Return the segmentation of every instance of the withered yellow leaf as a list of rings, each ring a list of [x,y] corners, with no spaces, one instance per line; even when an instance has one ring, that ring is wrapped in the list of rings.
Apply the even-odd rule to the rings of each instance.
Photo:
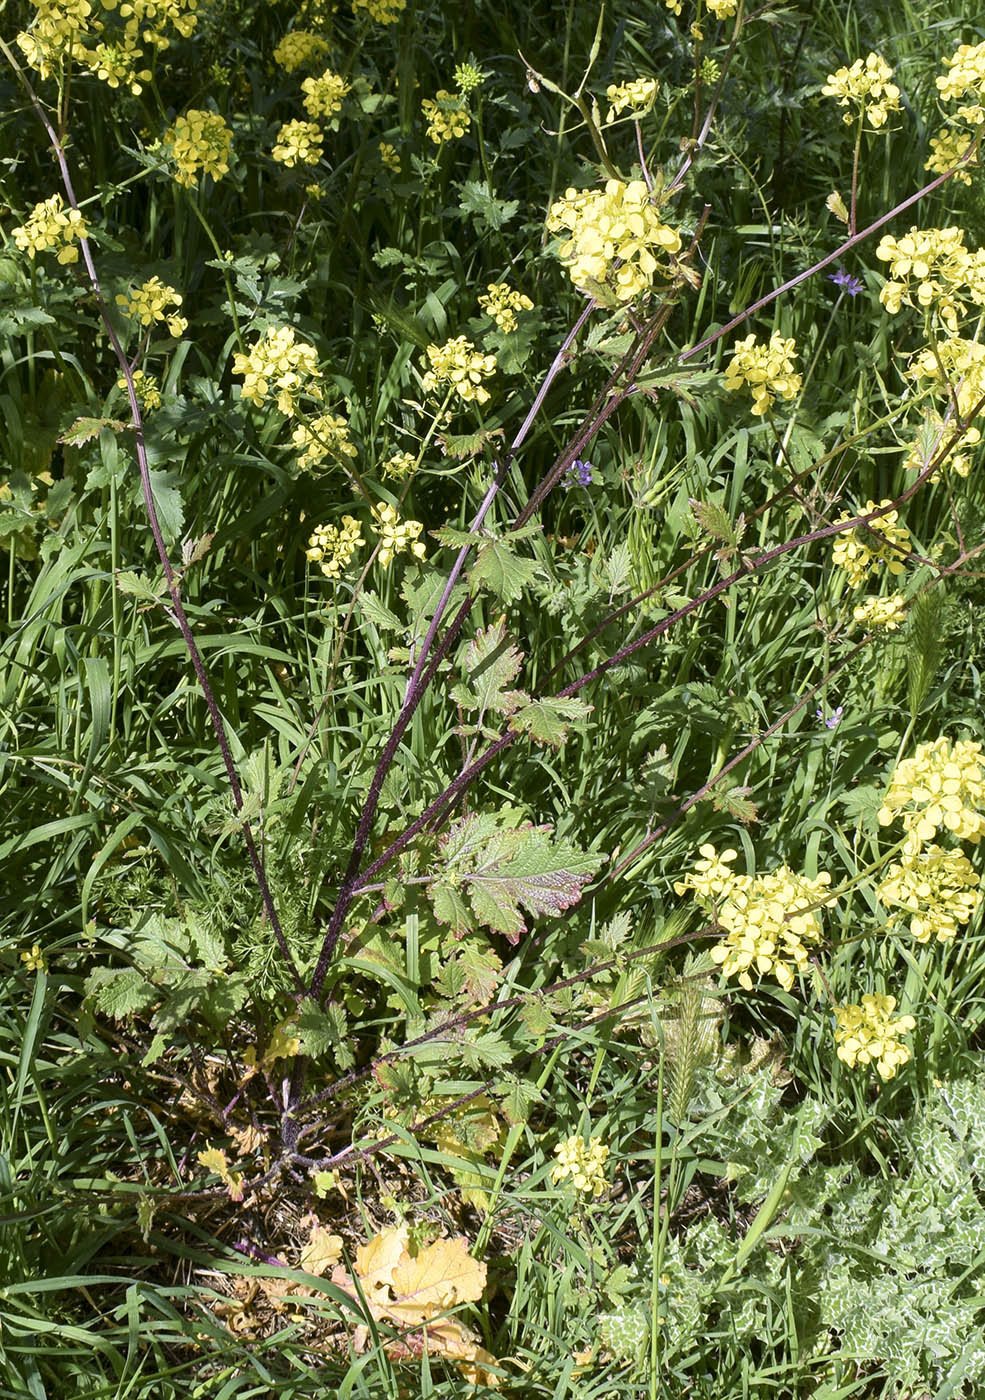
[[[355,1260],[356,1269],[367,1296],[378,1302],[390,1296],[387,1291],[391,1285],[393,1272],[402,1256],[406,1254],[409,1232],[406,1223],[395,1227],[388,1227],[380,1232],[368,1243],[357,1250]]]
[[[409,1304],[433,1310],[452,1307],[461,1302],[478,1300],[482,1295],[486,1281],[486,1266],[469,1255],[466,1239],[459,1238],[439,1240],[422,1251],[413,1259],[404,1254],[393,1271],[391,1284],[395,1299],[405,1312]]]
[[[343,1242],[341,1237],[330,1232],[318,1224],[314,1224],[311,1229],[309,1242],[302,1251],[299,1263],[299,1268],[309,1273],[321,1276],[341,1258]]]

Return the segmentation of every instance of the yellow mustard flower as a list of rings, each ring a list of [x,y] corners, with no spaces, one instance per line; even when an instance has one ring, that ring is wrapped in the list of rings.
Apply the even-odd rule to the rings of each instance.
[[[898,1069],[910,1059],[910,1049],[900,1041],[900,1036],[914,1030],[916,1022],[910,1015],[892,1018],[897,1002],[893,996],[863,994],[861,1005],[849,1005],[835,1009],[836,1021],[835,1037],[838,1058],[853,1068],[874,1063],[879,1074],[884,1080],[894,1077]]]
[[[514,331],[517,325],[517,312],[533,310],[533,302],[525,295],[513,289],[506,283],[492,283],[487,285],[487,293],[478,297],[478,304],[483,311],[495,320],[500,330],[507,334]]]
[[[880,825],[888,825],[901,815],[904,828],[920,844],[930,843],[940,829],[946,829],[959,839],[978,843],[985,834],[985,761],[981,757],[982,743],[964,740],[953,742],[942,736],[933,741],[920,744],[911,758],[901,760],[894,770],[878,816]]]
[[[308,561],[319,565],[322,574],[329,578],[338,579],[349,564],[358,546],[365,543],[360,531],[360,526],[356,519],[349,515],[343,515],[340,527],[329,524],[319,525],[310,536],[305,556]]]
[[[342,102],[351,89],[351,84],[330,69],[326,69],[319,77],[308,77],[300,84],[305,95],[303,104],[310,117],[329,117],[341,110]]]
[[[287,72],[292,72],[299,67],[313,64],[329,53],[329,46],[324,38],[308,31],[294,30],[284,36],[278,43],[273,52],[274,61]]]
[[[379,559],[382,566],[386,569],[396,554],[405,551],[421,560],[426,552],[425,544],[418,539],[423,529],[423,523],[409,519],[401,520],[395,507],[387,503],[380,503],[371,509],[374,519],[373,528],[381,541]]]
[[[832,556],[834,564],[846,572],[852,585],[858,586],[881,565],[893,576],[900,576],[905,570],[905,554],[910,548],[910,536],[906,527],[898,524],[898,511],[892,510],[867,525],[863,525],[833,537]],[[857,514],[866,515],[878,509],[874,501],[869,500]],[[855,518],[851,512],[840,515],[838,523]],[[885,498],[878,508],[892,504]]]
[[[422,112],[427,123],[427,133],[432,142],[438,145],[463,137],[470,124],[471,117],[461,96],[439,89],[434,100],[424,99],[421,104]]]
[[[277,138],[272,150],[272,158],[290,168],[300,164],[314,165],[323,157],[323,138],[321,130],[316,123],[298,120],[291,120],[281,125]]]
[[[343,416],[327,413],[318,416],[309,422],[299,422],[293,430],[292,439],[299,451],[298,466],[304,470],[323,462],[327,458],[343,459],[357,457],[357,450],[349,437],[349,424]]]
[[[786,400],[794,398],[801,389],[802,377],[794,368],[793,358],[797,352],[793,338],[784,338],[774,330],[768,345],[759,345],[755,334],[751,334],[736,343],[724,379],[725,388],[732,391],[748,385],[752,395],[754,416],[763,416],[769,411],[777,395]]]
[[[170,306],[179,307],[184,299],[174,288],[162,283],[155,275],[128,294],[116,295],[116,304],[121,307],[126,315],[136,320],[146,328],[158,322],[166,322],[171,335],[176,338],[180,337],[187,328],[188,323],[185,318],[168,310]]]
[[[449,340],[442,345],[428,345],[426,352],[430,366],[423,378],[423,386],[426,393],[432,393],[439,385],[448,384],[464,401],[484,404],[491,397],[483,382],[496,373],[496,361],[494,355],[477,352],[472,342],[461,336]]]
[[[247,353],[234,355],[233,374],[245,376],[241,397],[259,406],[271,392],[275,392],[278,409],[287,416],[295,414],[300,396],[305,395],[316,400],[322,397],[316,351],[313,346],[297,340],[293,327],[269,328]]]
[[[954,940],[959,925],[968,923],[979,904],[981,897],[981,878],[961,850],[947,850],[936,845],[922,847],[915,841],[904,849],[903,859],[890,867],[877,889],[878,898],[886,907],[910,911],[910,932],[918,943],[927,944],[932,938],[942,943]]]
[[[605,1174],[605,1164],[610,1152],[609,1146],[597,1135],[586,1144],[580,1135],[573,1135],[554,1148],[558,1161],[550,1173],[555,1183],[570,1179],[575,1189],[585,1195],[599,1197],[604,1193],[608,1185]]]
[[[192,186],[202,172],[219,181],[228,171],[232,144],[232,132],[220,115],[206,110],[189,109],[183,116],[179,117],[165,135],[164,140],[177,167],[175,179],[186,188]]]
[[[57,261],[63,265],[77,262],[79,255],[77,240],[88,236],[88,227],[80,212],[72,208],[66,209],[61,194],[56,194],[34,206],[25,224],[12,230],[13,242],[33,260],[38,252],[58,250]]]
[[[661,261],[681,250],[680,234],[661,220],[658,207],[643,180],[626,182],[609,180],[602,191],[567,189],[564,198],[551,205],[546,225],[550,232],[570,231],[570,235],[557,250],[575,286],[595,296],[608,294],[620,303],[628,302],[650,289],[658,272],[668,281],[672,276],[671,265]]]
[[[900,89],[891,81],[893,70],[878,53],[870,52],[864,60],[858,59],[849,67],[843,67],[829,76],[822,90],[823,95],[836,97],[840,107],[853,107],[864,114],[873,130],[884,126],[890,112],[900,110]],[[847,124],[853,121],[855,112],[849,109],[843,118]]]
[[[894,593],[886,597],[874,596],[853,608],[853,619],[860,626],[891,631],[897,630],[905,615],[905,600],[902,594]]]

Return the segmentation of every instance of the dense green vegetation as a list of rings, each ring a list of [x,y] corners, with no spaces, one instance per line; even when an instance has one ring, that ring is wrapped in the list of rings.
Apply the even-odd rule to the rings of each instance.
[[[985,123],[985,30],[958,4],[622,0],[603,6],[397,0],[129,0],[7,0],[0,27],[3,213],[0,264],[0,1072],[0,1396],[38,1400],[509,1394],[527,1397],[977,1397],[985,1386],[981,858],[985,797],[981,696],[985,261],[978,140]]]

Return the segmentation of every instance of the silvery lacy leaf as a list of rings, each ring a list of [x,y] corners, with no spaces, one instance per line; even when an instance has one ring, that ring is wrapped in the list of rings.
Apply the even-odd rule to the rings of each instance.
[[[517,828],[499,825],[495,815],[479,813],[455,822],[440,844],[445,866],[427,887],[438,920],[451,922],[456,934],[477,925],[505,935],[514,944],[527,929],[522,910],[534,916],[559,914],[579,900],[583,886],[600,864],[600,857],[584,852],[567,842],[552,842],[549,827],[521,826]],[[471,918],[462,895],[463,888],[471,908]]]

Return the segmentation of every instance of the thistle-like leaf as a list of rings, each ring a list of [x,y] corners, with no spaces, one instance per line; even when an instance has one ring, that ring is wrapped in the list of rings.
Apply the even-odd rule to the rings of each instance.
[[[486,629],[480,629],[465,650],[462,666],[469,681],[452,686],[450,693],[455,702],[465,710],[477,710],[483,715],[491,711],[505,715],[511,715],[530,698],[523,691],[506,689],[519,673],[524,655],[507,639],[504,619],[500,619]]]
[[[510,730],[517,733],[525,733],[536,742],[559,748],[566,742],[571,724],[585,719],[593,707],[575,698],[547,698],[532,699],[511,716],[509,723]]]

